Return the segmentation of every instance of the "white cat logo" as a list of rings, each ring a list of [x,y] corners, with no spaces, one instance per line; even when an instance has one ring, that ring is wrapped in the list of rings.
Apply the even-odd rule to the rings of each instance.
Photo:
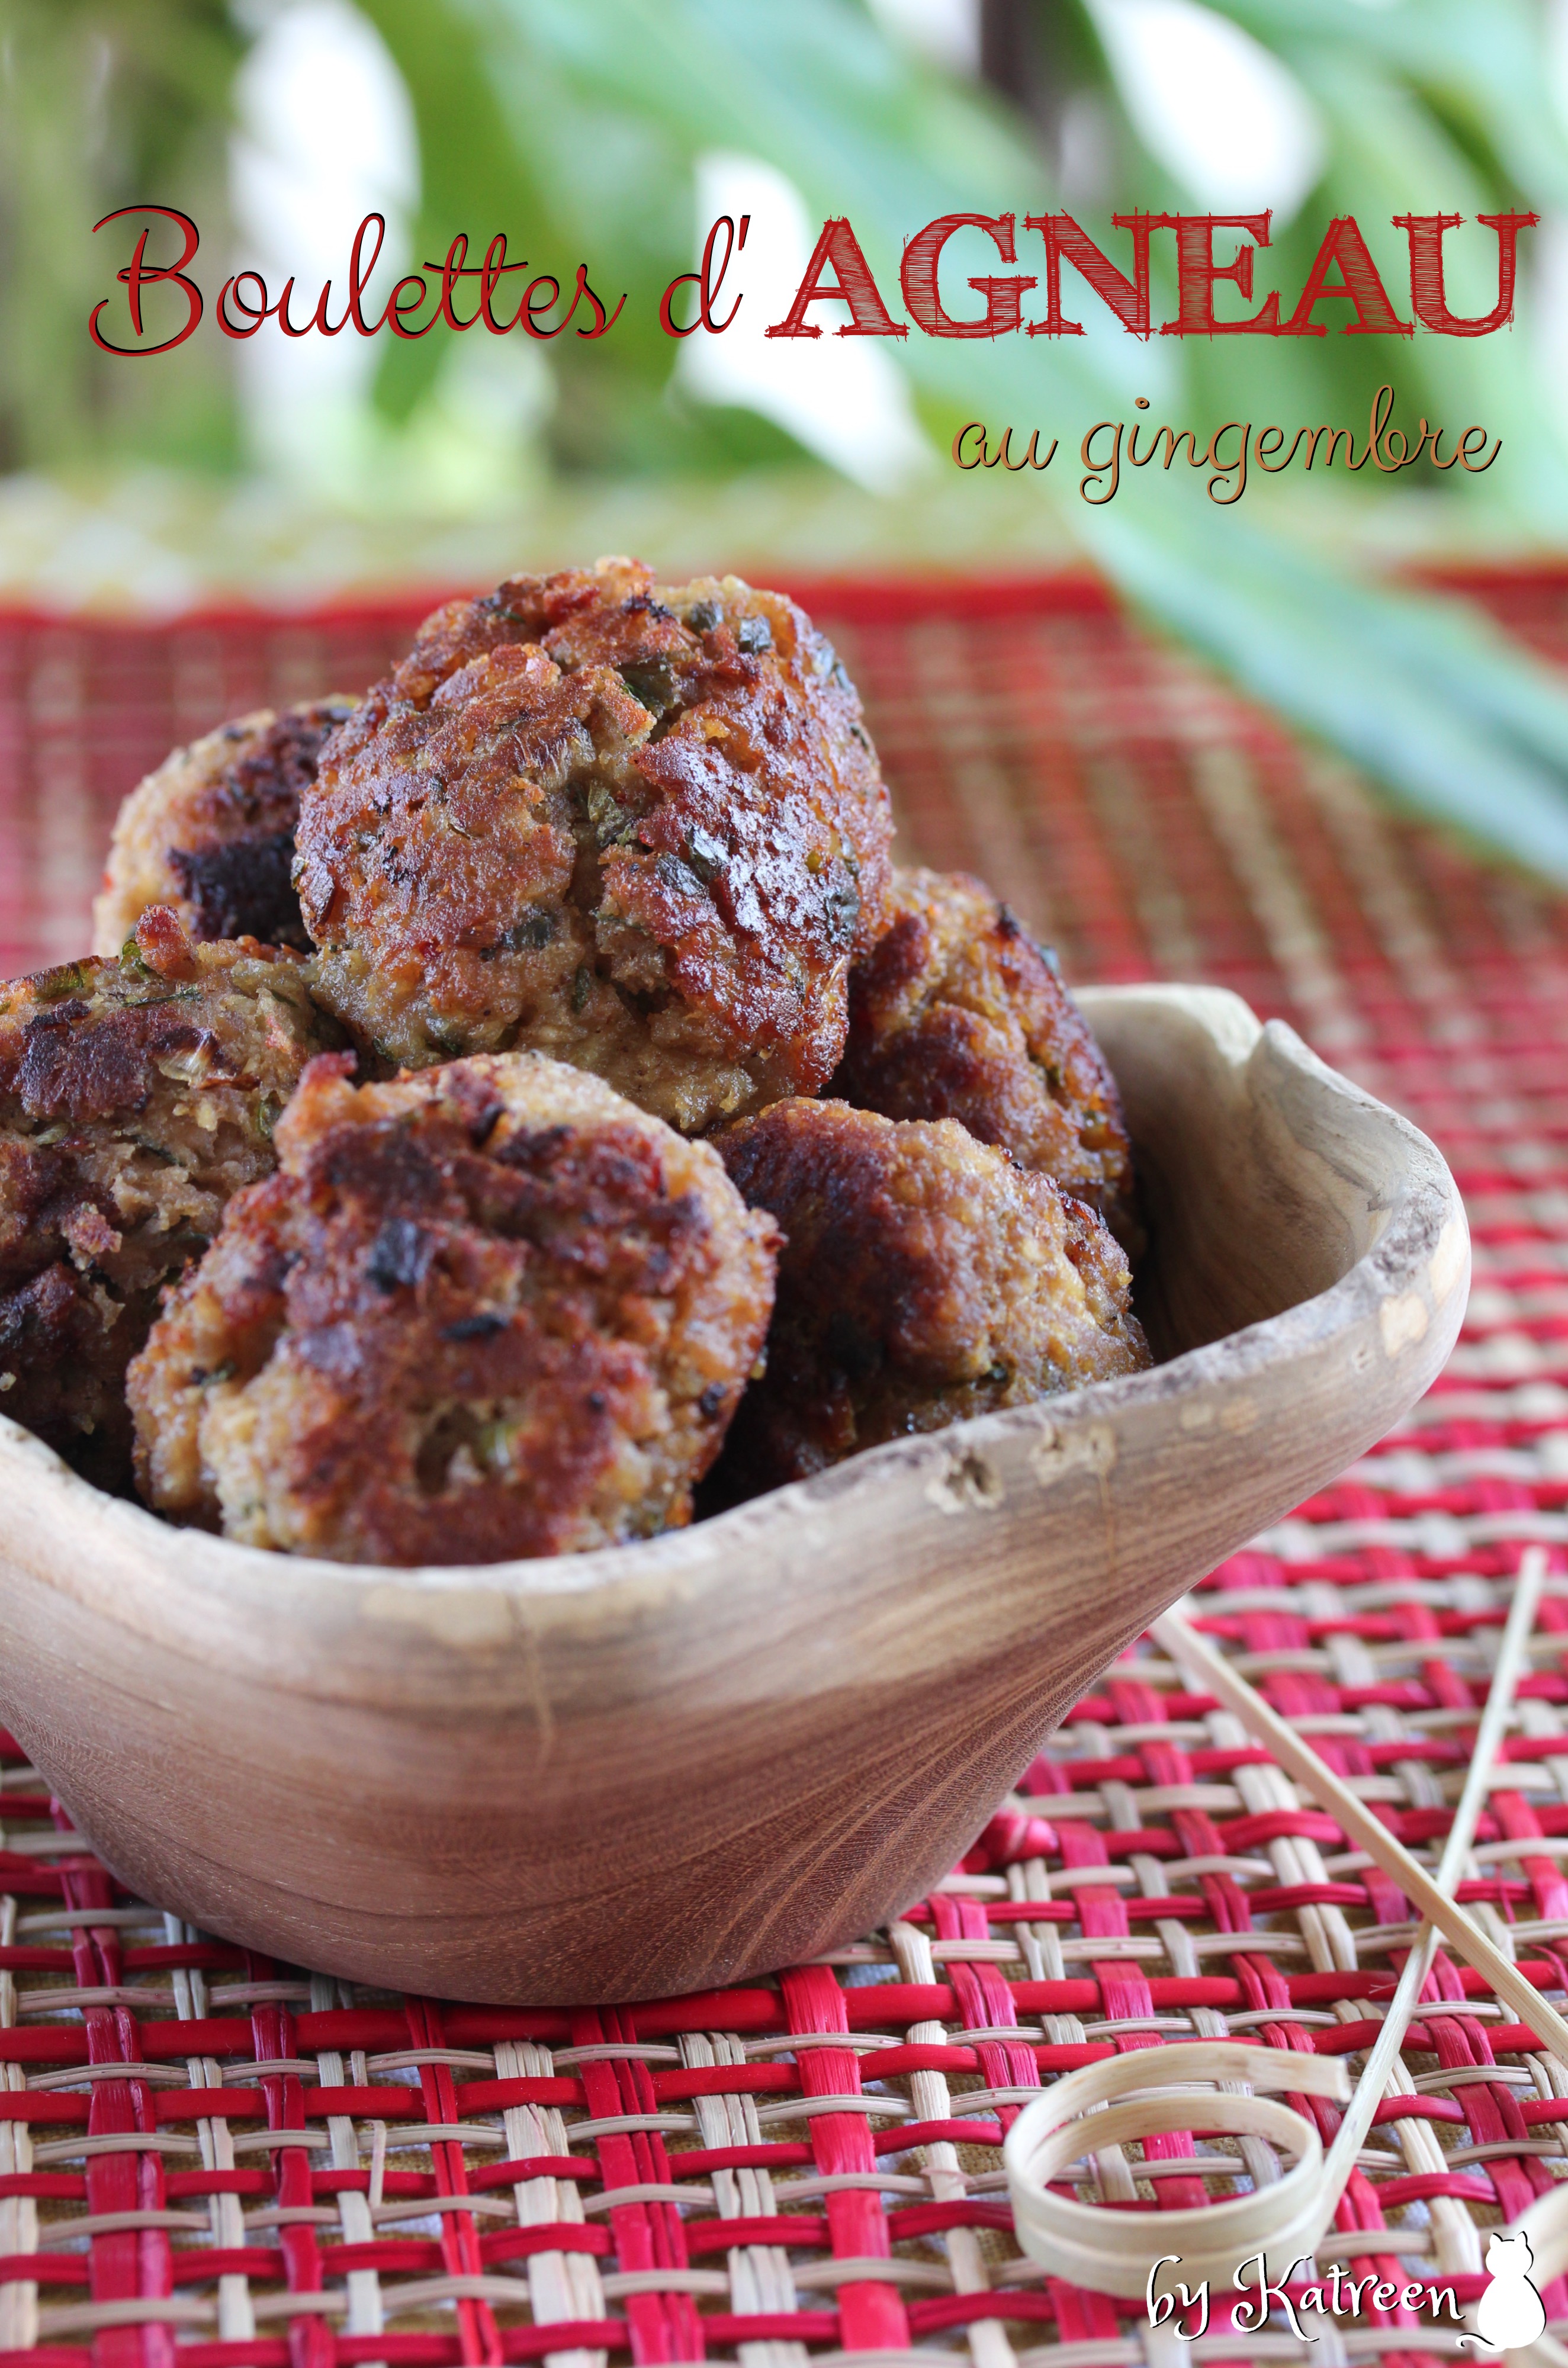
[[[1533,2343],[1543,2333],[1546,2322],[1543,2303],[1528,2273],[1535,2260],[1528,2236],[1523,2231],[1511,2235],[1494,2231],[1489,2239],[1486,2262],[1493,2278],[1478,2303],[1476,2338],[1462,2336],[1458,2340],[1466,2346],[1473,2342],[1493,2351],[1514,2351]]]

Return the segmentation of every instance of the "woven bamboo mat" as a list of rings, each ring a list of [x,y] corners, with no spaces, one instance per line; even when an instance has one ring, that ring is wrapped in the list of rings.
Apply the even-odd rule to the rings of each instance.
[[[376,1994],[214,1943],[116,1890],[13,1752],[0,1775],[0,2347],[70,2368],[327,2368],[336,2364],[736,2360],[750,2368],[919,2355],[980,2368],[1171,2368],[1186,2348],[1121,2303],[1044,2277],[1013,2244],[998,2146],[1039,2084],[1113,2052],[1226,2033],[1359,2059],[1412,1936],[1407,1903],[1221,1711],[1146,1645],[1120,1663],[1030,1768],[960,1870],[899,1921],[831,1961],[739,1992],[629,2009],[530,2014]],[[1428,1128],[1461,1178],[1475,1234],[1476,1292],[1449,1369],[1399,1432],[1209,1581],[1203,1625],[1411,1847],[1437,1858],[1522,1551],[1541,1542],[1553,1567],[1512,1725],[1460,1896],[1547,1992],[1568,1981],[1568,906],[1392,819],[1346,768],[1309,751],[1123,620],[1090,586],[1066,582],[949,593],[819,586],[814,604],[864,688],[912,858],[980,870],[1060,949],[1070,977],[1204,976],[1232,985]],[[93,876],[117,797],[173,741],[256,701],[363,684],[412,621],[388,616],[208,620],[157,633],[17,619],[0,626],[0,961],[12,970],[80,951]],[[1568,2173],[1568,2078],[1466,1969],[1443,1953],[1319,2265],[1480,2294],[1486,2230]],[[1174,2135],[1087,2160],[1074,2192],[1149,2215],[1148,2256],[1165,2251],[1155,2216],[1277,2174],[1270,2148]],[[1197,2359],[1331,2362],[1456,2356],[1420,2304],[1244,2337],[1219,2308]],[[1568,658],[1568,572],[1476,585],[1515,631]],[[1545,2289],[1550,2319],[1568,2323],[1568,2283]],[[1327,2139],[1336,2110],[1300,2099]]]

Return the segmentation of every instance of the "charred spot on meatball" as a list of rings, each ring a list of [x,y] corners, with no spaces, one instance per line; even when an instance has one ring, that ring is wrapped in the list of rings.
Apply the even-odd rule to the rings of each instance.
[[[281,711],[262,710],[222,726],[188,746],[176,750],[125,799],[116,823],[103,887],[94,908],[94,950],[104,956],[116,953],[149,905],[172,905],[190,938],[206,942],[249,937],[304,952],[310,948],[291,876],[301,792],[314,779],[322,743],[354,711],[352,699],[330,697]]]
[[[373,1056],[415,1068],[468,1053],[527,1046],[591,1071],[687,1134],[788,1094],[819,1091],[844,1051],[848,963],[878,937],[889,873],[890,807],[852,687],[827,644],[790,600],[727,577],[671,588],[631,561],[602,561],[595,570],[514,579],[483,600],[449,604],[425,623],[409,655],[335,736],[302,802],[295,876],[323,997]]]
[[[1009,908],[969,875],[913,871],[894,872],[884,934],[850,973],[848,1044],[831,1090],[851,1103],[897,1120],[955,1119],[977,1138],[1006,1149],[1021,1167],[1049,1175],[1068,1192],[1096,1209],[1132,1256],[1142,1246],[1131,1145],[1115,1081],[1085,1019],[1062,983],[1053,959],[1036,944]]]
[[[776,1218],[784,1235],[765,1373],[748,1388],[704,1500],[710,1510],[812,1474],[878,1443],[1141,1369],[1152,1360],[1131,1303],[1127,1257],[1095,1212],[950,1121],[899,1122],[834,1101],[788,1100],[718,1133],[713,1142],[744,1200]]]
[[[534,1053],[482,1056],[356,1089],[342,1055],[313,1062],[278,1129],[279,1172],[231,1201],[214,1245],[172,1294],[130,1377],[142,1493],[157,1510],[254,1545],[370,1565],[463,1564],[589,1550],[681,1525],[760,1350],[771,1307],[777,1230],[766,1214],[749,1212],[711,1148],[684,1139],[587,1074]]]
[[[162,1285],[208,1246],[231,1193],[271,1172],[273,1125],[312,1055],[344,1040],[335,1025],[312,1007],[298,958],[252,942],[193,945],[167,907],[146,911],[119,960],[87,958],[0,986],[0,1410],[42,1437],[85,1475],[111,1489],[130,1486],[131,1429],[123,1395],[126,1365],[145,1339]]]

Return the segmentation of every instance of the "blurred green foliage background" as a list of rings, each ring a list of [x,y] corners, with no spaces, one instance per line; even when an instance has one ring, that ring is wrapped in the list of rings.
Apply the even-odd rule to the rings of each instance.
[[[764,558],[790,517],[821,520],[824,560],[843,559],[826,521],[853,513],[860,559],[974,562],[1081,544],[1169,626],[1368,765],[1403,797],[1568,881],[1568,701],[1553,678],[1464,613],[1390,587],[1364,554],[1416,518],[1424,541],[1568,535],[1568,412],[1554,396],[1550,320],[1553,222],[1568,222],[1568,141],[1552,83],[1562,42],[1545,0],[328,0],[393,85],[412,158],[385,166],[388,217],[415,265],[505,226],[513,254],[570,280],[579,259],[624,313],[611,336],[479,354],[482,335],[376,341],[353,385],[344,372],[290,412],[275,325],[247,348],[203,331],[157,363],[116,363],[92,350],[84,322],[130,247],[86,233],[111,208],[154,198],[200,222],[202,286],[249,261],[267,188],[265,60],[306,0],[0,0],[0,465],[98,488],[150,470],[176,507],[190,473],[275,488],[306,515],[510,519],[542,544],[620,503],[628,518],[707,517],[728,541],[704,559]],[[906,237],[938,212],[1072,210],[1112,253],[1111,211],[1278,211],[1259,282],[1295,297],[1331,214],[1358,216],[1400,310],[1408,297],[1408,253],[1391,214],[1446,211],[1470,219],[1448,243],[1452,308],[1484,313],[1496,293],[1496,245],[1475,214],[1523,205],[1550,219],[1523,243],[1528,276],[1516,328],[1486,338],[1345,336],[1346,306],[1323,306],[1324,338],[1130,339],[1113,324],[1082,338],[944,342],[914,334],[895,355],[885,447],[907,466],[858,465],[782,407],[720,384],[659,329],[658,295],[693,260],[706,192],[745,189],[756,174],[760,224],[782,179],[810,226],[847,212],[889,295]],[[1229,511],[1206,500],[1203,477],[1144,477],[1097,513],[1079,501],[1074,455],[1083,428],[1149,394],[1152,416],[1208,431],[1225,418],[1364,425],[1381,381],[1396,384],[1401,422],[1484,423],[1506,459],[1483,478],[1427,469],[1253,489]],[[1061,435],[1059,465],[1040,478],[957,482],[945,455],[956,426],[976,416]],[[1198,105],[1221,39],[1285,129],[1244,194],[1246,120],[1213,127]],[[317,158],[351,166],[354,124],[326,90],[310,121]],[[339,287],[358,212],[349,172],[330,239]],[[1169,236],[1156,240],[1156,319],[1176,309]],[[309,316],[322,273],[301,264],[296,319]],[[954,246],[956,285],[996,258]]]

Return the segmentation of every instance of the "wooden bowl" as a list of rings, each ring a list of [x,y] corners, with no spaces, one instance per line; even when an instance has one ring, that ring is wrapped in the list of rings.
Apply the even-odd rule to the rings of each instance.
[[[361,1568],[276,1556],[165,1524],[82,1483],[30,1435],[0,1419],[0,1709],[102,1858],[136,1891],[213,1931],[296,1963],[404,1989],[493,2002],[610,2001],[726,1983],[841,1945],[922,1893],[949,1869],[1055,1724],[1148,1621],[1262,1526],[1333,1477],[1403,1414],[1438,1372],[1460,1324],[1470,1261],[1462,1204],[1440,1156],[1419,1133],[1222,990],[1151,985],[1083,996],[1120,1083],[1142,1165],[1153,1236],[1138,1301],[1161,1361],[1153,1371],[873,1451],[827,1474],[665,1539],[574,1558],[429,1570]]]

